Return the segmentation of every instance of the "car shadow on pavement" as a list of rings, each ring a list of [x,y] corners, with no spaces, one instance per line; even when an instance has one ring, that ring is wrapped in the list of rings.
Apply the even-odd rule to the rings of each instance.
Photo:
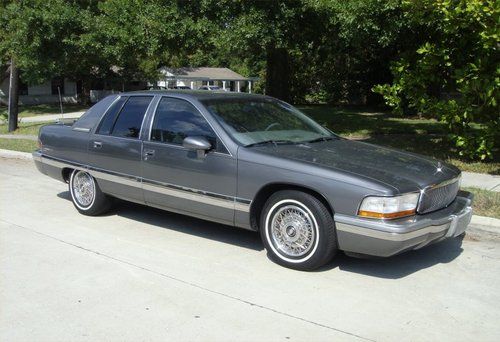
[[[463,237],[458,237],[428,246],[421,249],[386,258],[359,258],[348,256],[341,252],[328,264],[315,272],[325,272],[337,268],[341,271],[357,273],[379,278],[394,279],[402,278],[419,271],[440,264],[445,264],[451,262],[461,254]],[[211,222],[126,201],[118,200],[112,210],[104,216],[111,216],[116,215],[140,222],[183,233],[254,250],[259,251],[264,249],[258,233],[221,224]],[[58,193],[58,197],[71,201],[69,191]]]
[[[239,229],[223,224],[208,221],[147,206],[123,201],[120,201],[113,210],[117,215],[149,224],[187,234],[217,241],[258,251],[263,250],[264,248],[259,235],[255,232],[243,229]]]
[[[101,216],[110,216],[117,215],[129,219],[191,235],[200,237],[259,251],[264,249],[258,233],[242,229],[236,229],[233,227],[200,219],[134,203],[120,200],[117,200],[111,211]],[[71,201],[69,191],[58,193],[58,197]]]
[[[419,271],[436,265],[449,263],[459,256],[463,252],[462,244],[463,236],[451,239],[427,246],[421,249],[407,252],[394,256],[386,258],[357,258],[348,256],[342,253],[335,258],[330,268],[338,267],[341,271],[357,273],[380,278],[393,279],[397,279],[402,278]]]

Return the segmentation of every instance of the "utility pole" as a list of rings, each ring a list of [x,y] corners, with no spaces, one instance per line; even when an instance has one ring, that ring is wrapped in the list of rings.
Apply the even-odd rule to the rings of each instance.
[[[9,93],[8,112],[8,131],[11,132],[18,128],[18,109],[19,91],[18,93],[19,87],[19,72],[17,66],[16,66],[13,58],[11,58],[10,71]]]

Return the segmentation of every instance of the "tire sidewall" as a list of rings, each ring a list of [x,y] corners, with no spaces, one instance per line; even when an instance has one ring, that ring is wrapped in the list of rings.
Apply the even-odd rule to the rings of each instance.
[[[71,174],[69,185],[70,192],[72,200],[73,203],[78,210],[84,212],[91,210],[95,203],[97,195],[97,191],[95,179],[89,174],[85,171],[79,170],[74,170]],[[79,203],[74,193],[73,185],[74,179],[75,176],[81,172],[86,173],[90,178],[92,182],[93,192],[93,197],[92,201],[88,206],[84,206]]]

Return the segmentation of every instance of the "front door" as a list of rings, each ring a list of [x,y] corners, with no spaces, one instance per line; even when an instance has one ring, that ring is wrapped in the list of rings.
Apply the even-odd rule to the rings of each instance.
[[[90,172],[97,180],[99,185],[104,192],[138,202],[144,202],[141,183],[141,168],[142,142],[140,138],[140,131],[144,116],[153,96],[124,96],[117,99],[108,110],[95,132],[92,133],[89,143],[89,156]]]
[[[148,204],[228,224],[233,224],[234,214],[234,198],[236,194],[236,175],[237,169],[236,158],[230,155],[212,128],[200,112],[189,102],[185,100],[165,96],[160,101],[153,119],[150,136],[143,144],[143,185],[145,200]],[[182,142],[187,136],[203,136],[211,143],[212,149],[205,154],[201,154],[183,147]]]

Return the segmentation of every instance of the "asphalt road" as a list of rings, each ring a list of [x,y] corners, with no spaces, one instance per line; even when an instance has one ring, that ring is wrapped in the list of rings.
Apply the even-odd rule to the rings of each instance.
[[[70,202],[66,185],[39,174],[30,161],[0,159],[0,341],[330,341],[500,341],[500,255],[498,242],[486,240],[457,239],[388,259],[362,260],[339,255],[327,268],[311,273],[294,271],[277,266],[268,260],[257,234],[132,204],[124,203],[107,216],[87,217],[78,214]]]

